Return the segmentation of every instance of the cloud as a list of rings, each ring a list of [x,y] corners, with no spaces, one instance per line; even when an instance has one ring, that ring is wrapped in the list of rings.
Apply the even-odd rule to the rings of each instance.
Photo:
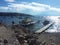
[[[23,3],[17,4],[11,3],[10,2],[8,6],[13,8],[20,9],[28,9],[34,11],[40,11],[40,12],[44,11],[48,11],[53,10],[51,11],[56,11],[60,12],[60,8],[51,7],[50,5],[42,4],[33,2],[31,3]]]
[[[48,7],[49,9],[50,5],[42,4],[34,2],[33,2],[30,4],[41,7],[46,7],[47,8]]]
[[[7,2],[15,2],[15,0],[4,0]]]
[[[0,6],[0,12],[4,12],[8,11],[9,8],[7,7]]]
[[[0,10],[5,10],[3,11],[7,10],[6,11],[10,8],[8,7],[6,7],[0,6]]]
[[[45,5],[41,4],[39,6],[35,4],[32,2],[33,3],[23,4],[25,3],[21,4],[13,4],[11,2],[9,6],[12,7],[22,8],[20,7],[27,9],[29,9],[35,11],[45,11],[47,7],[45,7]],[[46,6],[47,6],[48,5],[46,5]]]
[[[8,3],[9,12],[10,11],[17,12],[21,12],[31,14],[40,14],[46,12],[46,13],[49,12],[53,12],[51,11],[55,12],[59,12],[60,14],[60,8],[56,8],[49,5],[39,3],[33,2],[29,3],[27,2],[23,2],[21,3]],[[14,0],[10,0],[10,2],[14,2]],[[7,1],[8,0],[6,0],[6,1]],[[3,9],[4,9],[4,8],[3,7]],[[6,10],[7,10],[7,9],[6,8]]]
[[[30,3],[26,4],[28,3],[23,3],[19,4],[9,3],[8,7],[15,9],[17,10],[15,11],[19,10],[18,11],[24,10],[22,11],[26,10],[24,11],[29,10],[33,12],[43,12],[48,10],[47,6],[47,4],[45,8],[45,5],[41,4],[42,5],[36,5],[36,4],[32,2],[33,3]],[[48,5],[48,7],[49,7],[49,6]]]
[[[50,10],[57,11],[55,12],[60,12],[60,8],[51,7]]]
[[[9,8],[7,7],[0,7],[0,9],[7,10]]]

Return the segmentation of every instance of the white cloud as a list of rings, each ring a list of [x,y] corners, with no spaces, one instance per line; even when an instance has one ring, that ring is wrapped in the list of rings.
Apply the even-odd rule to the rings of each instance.
[[[42,3],[40,6],[34,5],[34,3],[30,3],[26,4],[22,3],[24,4],[17,4],[9,3],[8,7],[9,5],[9,7],[19,9],[23,10],[27,9],[35,12],[37,11],[40,12],[38,11],[42,12],[47,11],[48,8],[46,6],[46,9],[43,5],[42,7]]]
[[[51,7],[50,10],[51,10],[55,11],[60,12],[60,8]]]
[[[24,2],[20,3],[7,3],[9,4],[8,7],[10,11],[21,12],[22,11],[23,12],[27,10],[29,10],[28,14],[29,13],[32,13],[35,14],[33,13],[37,14],[43,12],[47,12],[51,11],[60,12],[60,8],[56,8],[49,5],[37,3],[35,2],[30,3]],[[7,1],[14,2],[14,0],[4,0]],[[4,9],[4,8],[3,7],[3,9]]]
[[[42,4],[34,2],[30,3],[36,6],[43,7],[48,7],[49,9],[50,5]]]
[[[0,6],[0,12],[7,12],[9,8],[7,7]]]
[[[15,2],[15,0],[4,0],[7,2]]]
[[[4,6],[0,7],[1,10],[8,10],[10,8],[6,7],[2,7]]]
[[[10,3],[8,6],[12,8],[20,9],[25,10],[23,9],[28,9],[34,11],[39,11],[37,12],[41,11],[39,12],[50,11],[55,11],[60,12],[60,8],[51,7],[50,5],[42,4],[34,2],[30,3],[24,3],[18,4]]]

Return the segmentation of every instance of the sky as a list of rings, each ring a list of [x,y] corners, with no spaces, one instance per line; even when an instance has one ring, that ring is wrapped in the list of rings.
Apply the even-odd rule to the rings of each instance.
[[[0,0],[0,12],[11,12],[24,13],[32,15],[46,16],[53,16],[51,15],[56,16],[58,15],[59,17],[60,13],[60,0]]]

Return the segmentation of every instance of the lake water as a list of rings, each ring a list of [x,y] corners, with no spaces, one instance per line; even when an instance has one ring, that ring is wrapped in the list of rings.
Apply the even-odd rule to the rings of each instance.
[[[60,20],[59,16],[34,16],[36,17],[32,17],[30,18],[34,21],[39,21],[37,20],[41,21],[33,25],[28,26],[27,28],[29,28],[29,30],[34,31],[41,29],[43,27],[44,27],[43,23],[46,19],[47,20],[54,22],[53,21],[56,23],[48,29],[47,32],[59,32],[60,31],[60,27],[59,22],[60,24],[59,20]],[[11,17],[12,16],[0,16],[0,22],[1,22],[7,25],[11,25],[12,23],[10,22],[14,21],[16,23],[14,24],[19,24],[19,22],[21,22],[24,18],[23,16],[22,19],[19,15],[19,17],[15,16]]]

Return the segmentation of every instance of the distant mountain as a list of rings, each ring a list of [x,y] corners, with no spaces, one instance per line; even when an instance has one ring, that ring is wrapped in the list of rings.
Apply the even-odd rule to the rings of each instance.
[[[1,22],[5,24],[11,24],[12,21],[16,22],[14,23],[17,24],[22,20],[27,17],[32,19],[36,18],[32,15],[22,13],[18,13],[8,12],[0,12],[0,22]]]
[[[18,13],[6,12],[0,12],[0,16],[33,16],[31,15],[22,13]]]

